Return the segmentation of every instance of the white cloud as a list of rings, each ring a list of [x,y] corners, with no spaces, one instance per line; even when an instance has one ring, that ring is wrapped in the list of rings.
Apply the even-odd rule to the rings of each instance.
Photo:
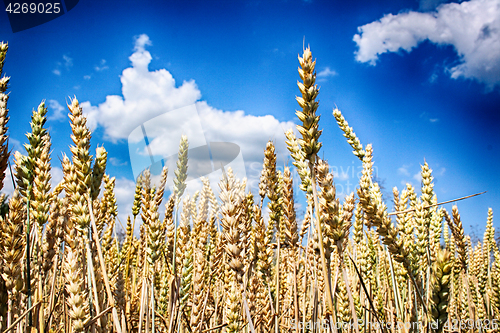
[[[59,77],[61,74],[61,67],[64,66],[68,71],[73,65],[73,59],[70,57],[66,55],[61,56],[63,57],[64,63],[58,62],[56,64],[56,68],[51,72]]]
[[[106,64],[106,60],[105,59],[101,59],[100,64],[100,65],[95,66],[94,69],[98,72],[103,71],[109,68]]]
[[[419,185],[421,180],[421,177],[420,172],[413,174],[412,168],[412,164],[407,164],[409,165],[404,165],[400,167],[397,169],[397,173],[402,176],[401,184],[404,186],[407,184],[415,185],[415,184]]]
[[[433,73],[429,78],[428,80],[430,84],[431,83],[432,84],[436,82],[438,78],[438,74],[437,73]]]
[[[90,80],[91,79],[91,75],[84,75],[84,79],[86,80]]]
[[[420,172],[417,173],[416,172],[413,176],[413,179],[419,184],[421,183],[422,177]]]
[[[16,139],[11,136],[8,138],[9,150],[13,151],[20,150],[24,149],[20,141]]]
[[[115,157],[109,157],[108,160],[111,165],[116,166],[123,166],[128,164],[128,162],[126,161],[122,161],[119,159]]]
[[[135,41],[134,50],[137,51],[143,51],[145,50],[145,46],[149,46],[153,45],[148,35],[144,34],[140,34],[142,35],[135,36]]]
[[[145,49],[146,46],[151,46],[152,44],[149,38],[146,34],[142,34],[136,37],[134,49],[136,51],[129,58],[135,68],[139,68],[147,71],[147,67],[152,59],[151,54],[147,51]]]
[[[63,113],[65,109],[57,100],[49,100],[48,103],[49,108],[53,111],[51,115],[48,118],[48,120],[56,120],[61,121],[66,118],[65,114]]]
[[[493,89],[495,85],[500,84],[500,0],[471,0],[460,3],[449,3],[440,5],[435,11],[426,13],[410,11],[400,13],[396,15],[388,14],[377,21],[358,27],[358,32],[353,39],[357,44],[356,60],[360,62],[368,62],[374,66],[380,55],[387,52],[398,52],[402,50],[409,52],[421,42],[426,40],[439,45],[452,45],[459,56],[459,63],[447,70],[452,78],[460,78],[475,79],[486,84],[488,89]]]
[[[52,189],[58,184],[62,181],[64,175],[63,172],[62,168],[53,166],[51,169],[51,185]]]
[[[264,150],[269,139],[275,141],[279,164],[283,165],[288,155],[283,134],[287,129],[296,127],[292,122],[281,122],[271,115],[263,116],[248,115],[243,111],[222,111],[201,100],[201,93],[193,79],[177,85],[171,73],[164,69],[149,71],[148,66],[152,59],[150,52],[145,48],[152,43],[147,35],[140,35],[135,40],[134,52],[129,58],[133,66],[123,70],[121,77],[122,95],[108,95],[103,103],[95,106],[88,102],[80,103],[87,118],[87,123],[90,128],[103,127],[105,139],[116,143],[130,137],[129,145],[144,139],[141,124],[147,128],[147,136],[149,145],[132,151],[137,154],[147,155],[150,149],[153,155],[170,156],[177,153],[181,134],[187,134],[191,148],[199,147],[214,142],[227,142],[236,144],[241,148],[240,165],[246,166],[247,172],[254,161],[262,163]],[[247,175],[251,184],[259,176],[257,171]],[[241,178],[245,171],[233,166],[236,176]],[[173,178],[173,169],[169,170],[169,183]],[[213,185],[218,179],[211,179]]]
[[[429,121],[431,123],[435,123],[439,121],[439,118],[430,118],[428,113],[429,112],[425,111],[421,113],[419,117],[425,120],[425,121]]]
[[[317,75],[318,78],[325,78],[337,75],[338,74],[335,70],[331,70],[330,67],[326,67],[326,68],[319,72]]]
[[[402,175],[408,176],[410,175],[409,170],[408,170],[411,165],[403,165],[402,167],[398,168],[398,173]]]
[[[129,58],[133,66],[123,70],[120,80],[122,84],[122,95],[107,95],[104,103],[94,107],[88,102],[81,103],[88,120],[88,126],[92,129],[98,126],[104,127],[106,138],[114,142],[127,138],[134,128],[148,120],[165,113],[194,103],[200,98],[201,94],[194,81],[184,82],[180,87],[176,87],[175,80],[167,70],[163,69],[150,72],[148,66],[152,58],[150,53],[144,47],[151,44],[147,35],[141,35],[136,38],[134,52]]]
[[[10,168],[6,168],[5,172],[5,176],[3,182],[3,186],[1,192],[4,193],[10,197],[14,191],[14,186],[12,180],[11,171],[10,173]]]
[[[263,152],[268,141],[271,140],[275,143],[278,156],[282,161],[284,157],[289,155],[286,149],[284,132],[290,128],[296,128],[293,122],[281,122],[271,115],[261,116],[246,115],[243,111],[228,112],[216,109],[208,105],[205,101],[196,103],[205,133],[207,141],[212,142],[232,142],[237,144],[241,147],[243,155],[246,161],[262,161],[263,157]]]
[[[68,69],[73,66],[73,59],[70,57],[66,55],[63,55],[64,62],[64,66]]]

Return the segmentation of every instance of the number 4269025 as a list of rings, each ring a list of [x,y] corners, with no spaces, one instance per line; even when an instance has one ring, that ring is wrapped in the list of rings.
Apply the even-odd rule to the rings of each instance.
[[[61,3],[52,3],[8,3],[6,7],[6,12],[13,14],[25,14],[29,13],[34,14],[36,13],[41,14],[57,14],[61,12]]]

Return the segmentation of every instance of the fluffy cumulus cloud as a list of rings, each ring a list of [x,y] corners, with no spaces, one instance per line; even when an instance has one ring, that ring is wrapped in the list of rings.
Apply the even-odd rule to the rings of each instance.
[[[278,160],[281,165],[286,161],[287,151],[285,144],[284,131],[295,126],[292,122],[281,122],[271,115],[257,117],[247,114],[243,111],[222,111],[201,100],[202,94],[193,80],[177,83],[169,71],[165,69],[150,71],[148,67],[153,58],[147,48],[152,44],[148,36],[143,34],[135,38],[134,51],[129,58],[131,66],[123,70],[121,77],[122,91],[121,95],[108,95],[103,103],[96,105],[86,102],[80,103],[87,118],[90,129],[98,127],[103,129],[105,139],[120,144],[128,142],[132,168],[134,174],[151,164],[154,156],[154,163],[164,158],[172,157],[170,162],[175,161],[181,135],[187,135],[190,145],[190,172],[196,171],[196,159],[203,160],[203,147],[210,145],[212,159],[218,153],[220,162],[233,153],[228,145],[228,151],[220,150],[215,152],[212,143],[232,143],[239,147],[231,158],[234,164],[227,163],[224,167],[232,166],[237,177],[247,176],[250,189],[256,187],[262,162],[264,149],[268,140],[273,140],[276,144]],[[132,183],[122,180],[116,184],[122,193],[123,200],[133,192]],[[200,172],[199,176],[208,176],[215,191],[221,175],[215,172],[209,175]],[[175,163],[169,167],[168,181],[170,186],[174,176]],[[190,187],[197,190],[202,184],[198,181]],[[211,167],[217,169],[220,165],[215,165],[215,158]],[[200,168],[203,161],[197,161]],[[191,153],[195,147],[199,150]]]
[[[126,139],[136,127],[148,120],[164,113],[197,102],[201,95],[194,81],[184,82],[181,86],[176,87],[175,81],[171,74],[165,69],[150,72],[147,67],[152,58],[150,53],[144,48],[151,43],[147,35],[140,35],[135,42],[135,51],[129,58],[132,63],[132,67],[126,68],[121,74],[122,95],[108,95],[104,103],[93,107],[88,101],[81,104],[88,118],[88,124],[91,129],[100,126],[104,128],[106,138],[115,142],[121,139]]]
[[[382,53],[404,51],[409,52],[421,42],[426,40],[439,45],[452,45],[459,58],[459,63],[448,69],[452,78],[460,78],[475,79],[486,84],[489,90],[500,83],[500,0],[472,0],[459,3],[440,4],[433,12],[418,12],[410,11],[397,14],[387,14],[377,21],[358,27],[358,32],[353,39],[357,45],[356,60],[360,62],[368,62],[374,66]]]
[[[66,114],[64,113],[66,109],[56,100],[51,99],[48,102],[49,109],[53,112],[48,116],[48,120],[54,120],[61,121],[66,119]]]

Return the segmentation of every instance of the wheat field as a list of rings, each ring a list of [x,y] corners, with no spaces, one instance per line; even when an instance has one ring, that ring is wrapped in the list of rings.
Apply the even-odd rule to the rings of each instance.
[[[493,212],[489,210],[483,239],[474,244],[465,233],[457,206],[448,211],[439,202],[434,191],[432,171],[426,162],[421,167],[422,185],[419,191],[408,183],[404,189],[393,188],[392,211],[384,203],[380,186],[373,178],[374,150],[371,144],[363,145],[338,109],[329,116],[334,118],[363,167],[356,192],[337,199],[333,175],[327,162],[318,156],[322,146],[318,109],[315,64],[310,49],[306,48],[299,57],[298,138],[292,128],[285,133],[294,169],[277,165],[274,143],[270,141],[264,149],[258,196],[248,191],[245,179],[237,179],[229,167],[218,184],[211,184],[204,178],[202,190],[191,195],[185,192],[189,170],[188,137],[181,138],[172,194],[166,199],[167,167],[163,169],[159,186],[153,186],[149,169],[137,179],[133,207],[127,220],[125,237],[120,241],[116,235],[117,205],[114,191],[115,179],[106,173],[107,153],[104,146],[90,152],[91,135],[76,96],[68,105],[72,134],[71,155],[62,157],[63,180],[51,189],[51,139],[46,124],[47,108],[43,102],[34,110],[24,152],[10,152],[8,145],[8,76],[0,78],[0,180],[16,182],[14,193],[9,197],[2,195],[0,214],[1,250],[0,306],[1,332],[351,332],[497,332],[500,318],[500,250],[494,237]],[[307,200],[304,218],[298,218],[292,177],[295,173]],[[8,49],[7,43],[0,43],[0,77]],[[5,176],[11,160],[13,179]],[[140,224],[139,238],[132,231]],[[213,186],[220,188],[218,197],[214,193]],[[163,204],[166,213],[159,216]]]

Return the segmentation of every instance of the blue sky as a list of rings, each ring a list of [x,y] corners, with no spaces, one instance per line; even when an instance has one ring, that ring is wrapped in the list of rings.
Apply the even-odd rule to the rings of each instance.
[[[129,135],[146,123],[154,156],[170,156],[177,147],[181,132],[191,133],[189,140],[197,147],[210,142],[234,142],[242,149],[233,163],[238,176],[247,176],[249,187],[255,188],[266,142],[270,139],[276,142],[280,166],[289,163],[282,133],[296,123],[298,66],[297,56],[305,43],[310,46],[317,65],[323,148],[320,155],[327,159],[335,172],[338,194],[342,196],[355,189],[361,164],[352,153],[332,115],[333,108],[339,108],[364,144],[373,143],[376,172],[385,189],[390,210],[391,188],[397,186],[401,191],[407,181],[420,188],[419,167],[426,160],[433,170],[438,201],[443,201],[483,191],[488,193],[458,203],[464,226],[479,225],[474,231],[482,234],[488,207],[500,212],[500,88],[500,0],[472,0],[455,3],[436,0],[388,1],[182,1],[111,1],[101,2],[81,0],[76,7],[57,19],[24,31],[12,33],[6,13],[0,12],[0,40],[10,42],[4,73],[11,77],[9,102],[11,146],[17,151],[24,142],[32,110],[44,99],[49,107],[49,125],[53,139],[53,164],[55,181],[62,177],[59,159],[63,151],[69,154],[70,130],[66,104],[76,94],[93,128],[92,149],[103,144],[109,154],[108,172],[116,178],[117,197],[122,218],[129,213],[133,195],[134,159],[146,157]],[[130,161],[129,141],[137,152]],[[173,179],[173,167],[168,179]]]

